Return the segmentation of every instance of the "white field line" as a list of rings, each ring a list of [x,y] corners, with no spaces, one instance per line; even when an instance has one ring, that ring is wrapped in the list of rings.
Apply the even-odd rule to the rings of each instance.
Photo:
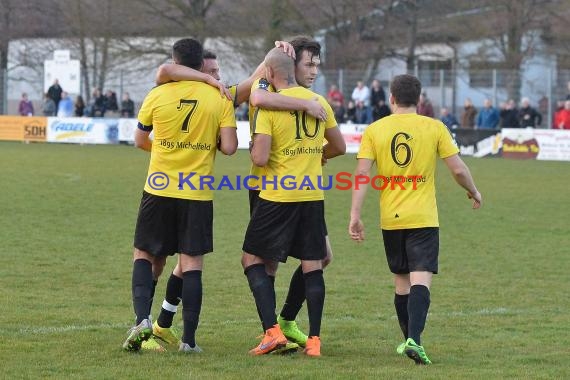
[[[127,323],[117,323],[113,324],[105,323],[100,324],[82,325],[48,326],[24,326],[17,329],[4,331],[4,335],[27,335],[44,334],[44,335],[86,331],[91,330],[122,329],[127,329],[131,326]],[[428,318],[457,318],[479,316],[491,316],[509,314],[517,315],[524,314],[528,314],[528,312],[523,310],[516,310],[504,308],[494,308],[490,309],[486,308],[481,310],[471,311],[458,311],[442,313],[429,313]],[[203,326],[213,326],[260,323],[257,319],[238,319],[234,320],[227,320],[209,321],[199,322]],[[356,318],[349,316],[334,318],[324,318],[324,322],[340,322],[350,320],[356,320]],[[299,318],[302,320],[307,318]]]

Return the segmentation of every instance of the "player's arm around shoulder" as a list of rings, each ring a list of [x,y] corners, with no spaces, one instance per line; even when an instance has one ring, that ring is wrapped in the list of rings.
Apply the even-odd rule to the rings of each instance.
[[[477,188],[475,184],[471,174],[467,166],[459,156],[458,154],[455,154],[444,159],[446,165],[457,183],[464,188],[467,192],[468,198],[473,200],[473,204],[472,208],[477,209],[481,207],[482,203],[482,197]]]

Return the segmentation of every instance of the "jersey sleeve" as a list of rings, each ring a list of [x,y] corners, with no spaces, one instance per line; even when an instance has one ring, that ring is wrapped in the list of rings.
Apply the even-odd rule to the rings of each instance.
[[[268,110],[261,109],[257,109],[254,116],[253,121],[253,135],[258,133],[265,134],[270,136],[272,135],[272,131],[271,116],[272,112]]]
[[[437,148],[439,157],[443,159],[451,156],[460,152],[455,141],[449,130],[443,123],[439,123],[438,127],[439,131],[438,147]]]
[[[365,159],[376,160],[375,146],[372,134],[372,128],[368,127],[370,128],[366,128],[362,137],[361,144],[357,155],[357,159]]]
[[[229,127],[230,128],[237,128],[236,125],[235,113],[234,111],[233,104],[231,101],[227,100],[228,101],[224,101],[222,116],[220,122],[220,127],[223,128]]]
[[[233,100],[233,107],[236,108],[240,105],[236,103],[237,101],[237,97],[238,85],[236,84],[227,87]]]
[[[269,90],[271,85],[270,84],[265,78],[259,78],[254,81],[251,88],[251,92],[252,94],[255,90],[260,89],[268,91]]]
[[[151,91],[145,98],[142,104],[138,114],[139,129],[147,131],[152,131],[153,119],[152,110],[153,96]]]
[[[337,126],[337,121],[336,121],[333,109],[327,101],[323,99],[321,102],[323,105],[327,114],[327,119],[325,123],[325,127],[326,129],[333,128]]]

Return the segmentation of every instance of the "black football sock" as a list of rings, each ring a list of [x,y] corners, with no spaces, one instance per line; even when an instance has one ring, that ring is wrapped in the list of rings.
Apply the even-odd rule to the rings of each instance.
[[[286,300],[281,311],[280,316],[284,319],[288,321],[294,321],[296,318],[300,310],[305,299],[305,281],[301,266],[299,266],[295,271],[292,276]]]
[[[183,283],[183,279],[171,273],[167,283],[166,290],[165,298],[163,302],[160,314],[157,320],[158,325],[163,328],[170,328],[172,325],[174,316],[177,311],[177,308],[181,300],[182,294]]]
[[[263,320],[261,312],[256,303],[256,307],[258,314],[259,320],[261,321]],[[274,288],[275,280],[275,276],[268,275],[269,278]],[[262,328],[265,332],[265,328],[264,330],[263,325],[262,323]],[[275,309],[276,305],[275,307],[272,309]]]
[[[266,273],[264,264],[254,264],[245,269],[244,273],[247,277],[249,285],[255,300],[256,306],[261,317],[262,326],[265,331],[273,326],[277,323],[275,312],[275,296],[274,287],[270,277]]]
[[[153,314],[152,313],[152,309],[153,299],[155,294],[156,286],[157,286],[158,280],[153,279],[151,292],[149,306],[149,315]]]
[[[316,270],[304,274],[305,289],[310,328],[309,332],[309,336],[319,336],[320,332],[321,322],[324,305],[325,295],[325,284],[322,270]]]
[[[153,279],[151,262],[145,259],[138,259],[133,262],[132,285],[132,296],[134,309],[136,316],[136,325],[140,324],[143,320],[149,318],[150,302],[152,291],[152,285]]]
[[[394,304],[398,319],[401,330],[404,336],[404,339],[407,340],[408,336],[408,325],[409,321],[408,312],[408,302],[409,294],[402,295],[396,294],[394,296]]]
[[[410,290],[408,301],[408,312],[409,316],[408,333],[409,338],[411,338],[419,345],[421,345],[420,336],[424,329],[428,311],[430,304],[430,291],[426,286],[420,285],[413,285]]]
[[[186,343],[193,347],[195,346],[195,333],[198,325],[202,302],[202,280],[201,282],[202,271],[198,270],[191,270],[183,273],[183,286],[182,295],[184,334],[183,332],[182,342]]]

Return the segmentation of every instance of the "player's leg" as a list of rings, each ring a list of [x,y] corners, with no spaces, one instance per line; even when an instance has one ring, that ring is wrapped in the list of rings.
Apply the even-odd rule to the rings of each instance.
[[[182,272],[183,283],[182,294],[182,302],[183,306],[182,315],[184,330],[179,350],[185,352],[201,352],[201,349],[197,346],[195,337],[201,311],[203,290],[202,292],[202,279],[203,257],[202,255],[193,256],[185,254],[180,254],[180,268]]]
[[[421,335],[424,329],[427,316],[430,304],[430,290],[433,274],[438,272],[439,232],[438,228],[420,228],[418,229],[408,230],[406,240],[406,249],[410,272],[410,289],[408,303],[409,324],[408,325],[408,339],[406,343],[405,353],[418,364],[431,364],[430,360],[427,356],[421,342]]]
[[[299,265],[292,276],[284,305],[278,317],[278,322],[283,332],[288,339],[304,347],[308,337],[298,326],[295,320],[306,298],[305,293],[305,285],[303,273],[301,265]],[[332,262],[333,255],[329,237],[327,233],[326,238],[326,257],[322,261],[322,265],[323,269]],[[325,225],[325,233],[326,231],[326,223]]]
[[[271,267],[265,263],[284,261],[292,243],[296,226],[296,218],[298,218],[294,211],[294,205],[274,202],[259,199],[254,211],[246,232],[243,246],[242,265],[257,307],[265,333],[264,338],[258,346],[251,350],[249,354],[258,355],[265,354],[286,345],[287,341],[277,323],[275,311],[275,296],[274,285],[267,272]]]
[[[180,268],[180,263],[178,262],[170,276],[167,282],[165,296],[158,319],[153,324],[153,335],[156,337],[169,344],[179,346],[181,342],[179,335],[172,327],[174,315],[175,315],[182,298],[183,278],[182,271]]]
[[[404,337],[404,343],[400,344],[397,349],[398,354],[403,354],[406,340],[408,339],[408,326],[409,322],[408,307],[408,301],[410,289],[410,283],[409,274],[394,274],[394,283],[395,287],[394,304],[400,328]]]
[[[213,201],[178,200],[178,246],[180,271],[182,272],[182,300],[183,308],[182,315],[184,330],[179,350],[185,352],[201,352],[202,350],[197,346],[195,337],[200,315],[202,303],[202,278],[203,256],[213,251]]]
[[[324,219],[324,201],[309,201],[307,202],[300,202],[299,208],[300,222],[296,231],[293,248],[290,255],[301,260],[309,320],[309,337],[306,342],[305,353],[310,356],[320,356],[320,332],[325,296],[325,284],[323,274],[323,261],[327,255],[326,242],[326,229]]]
[[[307,306],[309,321],[309,336],[305,344],[305,354],[312,356],[320,356],[320,334],[322,317],[325,297],[325,284],[324,280],[321,260],[303,260],[302,265],[305,287],[305,291],[307,302]]]
[[[153,289],[153,264],[156,260],[158,264],[162,263],[164,257],[174,253],[175,249],[172,244],[169,230],[175,223],[172,211],[173,202],[167,198],[157,196],[143,192],[136,224],[134,243],[134,255],[132,279],[132,293],[136,319],[135,326],[129,331],[128,336],[123,345],[124,350],[135,351],[140,349],[142,342],[148,340],[152,334],[152,327],[150,319],[150,311]]]

